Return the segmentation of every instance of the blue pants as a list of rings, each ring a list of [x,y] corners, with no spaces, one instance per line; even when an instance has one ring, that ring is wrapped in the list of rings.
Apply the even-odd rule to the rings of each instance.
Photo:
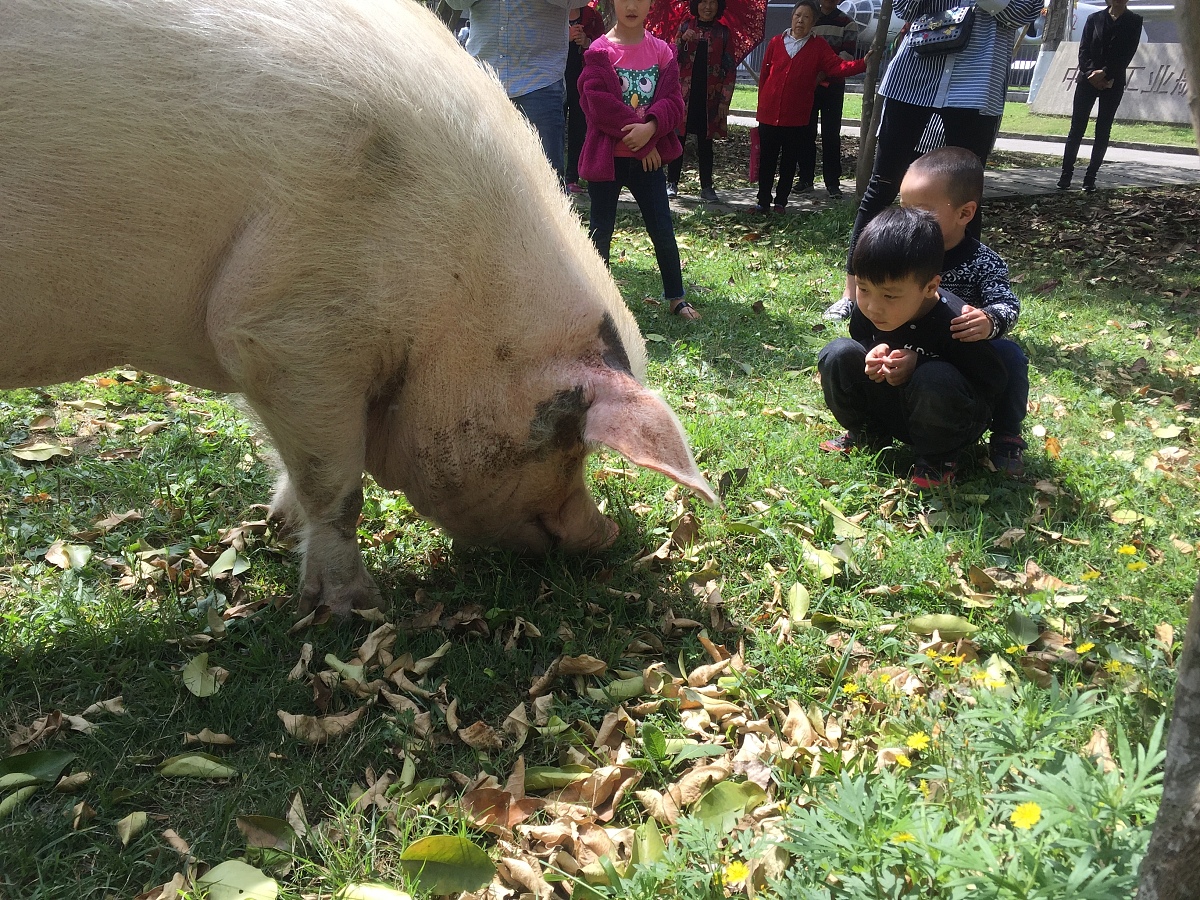
[[[588,189],[591,200],[589,235],[602,258],[608,263],[612,237],[615,226],[618,199],[622,186],[628,187],[639,207],[654,248],[664,289],[664,296],[669,302],[684,297],[680,257],[674,232],[669,202],[666,193],[666,177],[663,167],[651,172],[645,172],[639,159],[618,156],[615,161],[615,181],[588,181]]]
[[[1008,385],[1003,395],[997,400],[991,425],[991,430],[994,435],[1007,435],[1020,436],[1022,428],[1022,424],[1027,412],[1029,391],[1028,360],[1021,347],[1012,340],[1001,338],[992,341],[992,346],[999,355],[1008,373]]]
[[[561,179],[564,172],[564,157],[565,123],[564,111],[565,85],[561,79],[555,83],[520,96],[511,98],[512,103],[520,110],[534,127],[539,135],[546,156]]]
[[[870,380],[865,373],[866,349],[854,339],[840,338],[825,346],[819,354],[818,367],[826,403],[837,420],[847,431],[892,439],[911,445],[917,455],[933,462],[947,459],[978,439],[987,428],[992,417],[992,407],[953,364],[937,360],[921,362],[907,383],[897,386]]]

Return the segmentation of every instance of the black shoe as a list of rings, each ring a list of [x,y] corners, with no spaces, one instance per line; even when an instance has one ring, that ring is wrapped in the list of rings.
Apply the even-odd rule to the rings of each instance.
[[[1057,182],[1057,190],[1068,190],[1071,186],[1071,176],[1069,175],[1063,174]]]
[[[1082,191],[1089,193],[1094,193],[1097,189],[1096,185],[1094,181],[1090,181],[1084,180],[1082,187]]]
[[[666,193],[667,197],[672,199],[678,196],[677,184],[668,181],[666,188]]]
[[[843,196],[843,192],[839,186],[835,185],[827,187],[827,192],[831,198],[840,198]]]
[[[701,190],[700,197],[702,201],[711,203],[715,202],[719,202],[719,196],[713,188],[706,188]]]

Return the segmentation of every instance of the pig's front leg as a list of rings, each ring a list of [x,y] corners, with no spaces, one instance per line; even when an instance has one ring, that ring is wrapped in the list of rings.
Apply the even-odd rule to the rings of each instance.
[[[306,614],[319,605],[328,605],[336,616],[348,616],[353,609],[383,606],[382,599],[376,584],[363,566],[355,528],[363,503],[361,473],[342,497],[332,514],[311,516],[297,493],[292,478],[285,474],[278,482],[271,504],[271,514],[282,519],[300,531],[302,556],[299,592],[300,612]]]

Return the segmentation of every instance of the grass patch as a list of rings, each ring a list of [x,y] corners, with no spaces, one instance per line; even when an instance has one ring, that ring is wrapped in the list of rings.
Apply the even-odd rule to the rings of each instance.
[[[1134,123],[1117,121],[1112,128],[1111,140],[1194,148],[1197,140],[1191,126],[1151,123]],[[1070,124],[1070,117],[1034,115],[1025,102],[1006,102],[1000,135],[1015,134],[1047,135],[1066,137]],[[758,91],[756,87],[739,85],[735,89],[731,108],[753,111],[757,109]],[[861,94],[846,94],[844,110],[844,118],[857,120],[861,117],[862,98]],[[1085,134],[1088,139],[1094,135],[1094,125],[1092,121]]]
[[[623,528],[615,547],[594,558],[457,551],[401,498],[370,487],[358,532],[400,635],[391,654],[417,692],[389,684],[412,705],[365,701],[329,661],[351,662],[376,623],[358,621],[291,632],[296,571],[287,539],[258,523],[271,480],[265,447],[229,401],[129,371],[0,398],[0,735],[75,754],[72,771],[92,774],[69,795],[42,786],[0,818],[0,895],[14,898],[135,896],[201,860],[212,864],[247,854],[238,816],[286,817],[299,795],[311,830],[290,859],[264,862],[288,897],[327,895],[352,880],[384,880],[424,892],[399,857],[419,836],[466,835],[497,859],[584,866],[608,896],[716,897],[754,877],[780,897],[939,897],[993,869],[1016,873],[1033,897],[1078,863],[1108,896],[1127,895],[1155,808],[1156,729],[1172,698],[1173,656],[1195,573],[1199,349],[1193,285],[1200,281],[1200,190],[1176,189],[993,202],[987,207],[987,240],[1007,257],[1025,306],[1017,336],[1031,356],[1030,474],[1011,482],[972,464],[954,490],[922,498],[908,488],[908,453],[832,458],[816,446],[836,431],[813,375],[817,351],[838,331],[819,321],[822,308],[838,296],[851,208],[762,220],[695,209],[676,222],[689,290],[705,318],[692,326],[664,314],[652,249],[638,219],[623,214],[614,243],[614,274],[649,340],[650,376],[680,414],[702,465],[725,490],[723,511],[691,507],[662,479],[603,453],[592,459],[591,485]],[[665,796],[700,766],[732,762],[753,734],[762,744],[729,780],[743,800],[711,799],[660,825],[668,844],[627,869],[629,836],[599,853],[576,834],[551,847],[560,813],[542,808],[525,823],[551,831],[484,829],[459,799],[481,783],[500,791],[518,765],[610,767],[629,790],[578,806],[588,827],[646,828],[653,791]],[[275,713],[342,715],[367,706],[357,728],[318,747],[288,735]],[[201,748],[239,771],[233,780],[164,778],[155,767],[167,758]],[[561,657],[587,654],[607,666],[604,675],[560,678],[540,712],[528,690]],[[230,674],[219,693],[197,698],[183,687],[180,670],[201,651]],[[921,615],[964,619],[970,640],[917,634]],[[713,661],[722,646],[739,657],[720,673],[696,677],[709,710],[678,682]],[[646,562],[690,508],[699,529],[693,541]],[[73,449],[46,462],[21,462],[10,451],[35,440]],[[126,713],[92,712],[78,731],[67,718],[120,694]],[[462,731],[478,721],[498,732],[498,745],[471,747]],[[150,824],[122,847],[116,824],[138,811]],[[521,746],[504,724],[518,707],[533,726]],[[184,743],[207,728],[235,739],[232,747]],[[1080,754],[1085,745],[1116,767],[1109,773]],[[287,678],[309,643],[309,674]],[[189,845],[184,857],[163,836],[168,828]],[[131,509],[139,515],[102,528],[98,522]],[[1044,853],[1013,836],[1027,826]],[[414,663],[450,645],[424,672]],[[629,689],[622,718],[611,695]],[[246,567],[217,564],[230,549]],[[383,676],[377,659],[362,680]]]

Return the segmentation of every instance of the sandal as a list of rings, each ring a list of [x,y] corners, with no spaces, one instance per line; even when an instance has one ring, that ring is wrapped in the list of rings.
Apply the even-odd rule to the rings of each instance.
[[[672,315],[678,315],[685,319],[692,321],[699,320],[701,316],[691,303],[684,299],[669,308]]]

